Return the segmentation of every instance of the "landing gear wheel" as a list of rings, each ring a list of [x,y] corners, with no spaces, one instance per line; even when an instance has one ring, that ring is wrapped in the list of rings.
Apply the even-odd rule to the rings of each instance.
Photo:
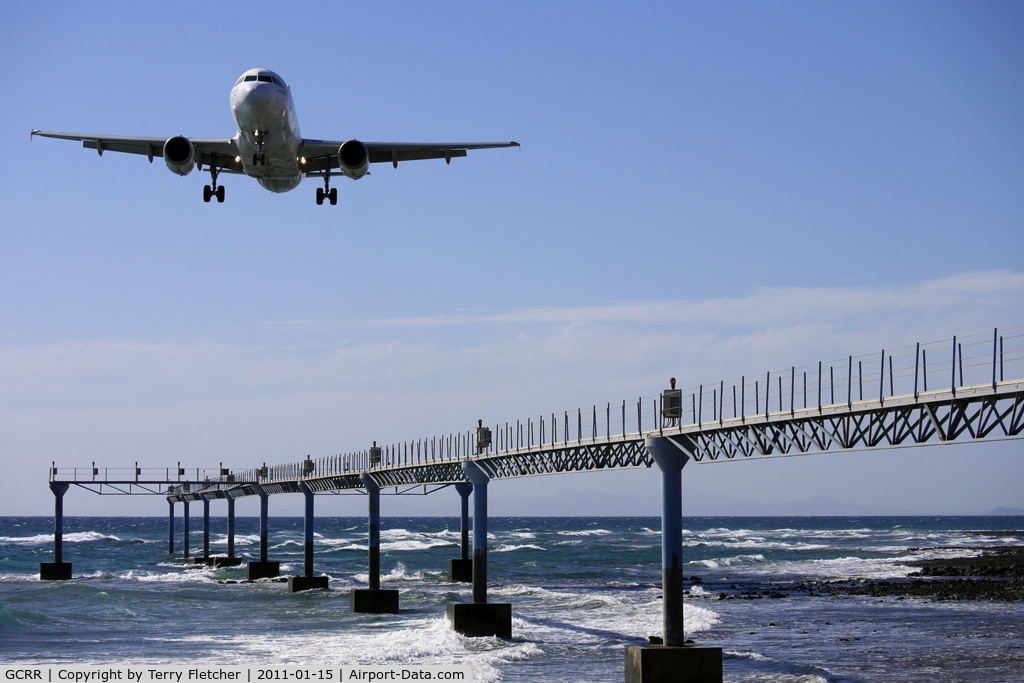
[[[323,188],[317,188],[316,193],[316,201],[317,205],[322,205],[325,197]]]
[[[213,197],[216,197],[218,203],[223,203],[225,194],[225,190],[223,186],[218,186],[217,181],[217,177],[220,171],[215,162],[210,165],[209,169],[211,174],[211,184],[204,186],[203,195],[204,202],[209,203]]]
[[[328,196],[330,203],[332,206],[337,204],[337,188],[332,188],[329,192]]]

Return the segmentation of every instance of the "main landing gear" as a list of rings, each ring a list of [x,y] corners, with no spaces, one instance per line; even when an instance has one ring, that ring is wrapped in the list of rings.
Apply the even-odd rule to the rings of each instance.
[[[337,201],[337,188],[330,188],[329,182],[330,178],[330,173],[324,175],[325,181],[325,188],[317,188],[316,195],[316,201],[317,205],[322,205],[325,199],[329,200],[330,205],[336,205]]]
[[[224,186],[218,186],[217,181],[217,177],[219,173],[219,169],[215,165],[211,164],[210,168],[211,176],[211,185],[205,185],[203,193],[204,202],[209,203],[212,197],[216,197],[218,203],[224,203],[225,191]]]

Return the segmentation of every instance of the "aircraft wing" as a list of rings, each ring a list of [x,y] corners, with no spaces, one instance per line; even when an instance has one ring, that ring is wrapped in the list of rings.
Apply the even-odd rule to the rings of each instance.
[[[455,143],[414,143],[364,142],[368,152],[370,163],[378,163],[391,162],[396,168],[399,161],[431,159],[444,159],[449,162],[452,157],[465,157],[468,150],[515,147],[519,146],[518,142],[507,142]],[[307,175],[312,175],[327,169],[339,168],[338,150],[344,141],[304,139],[302,144],[303,154],[309,159],[315,160],[314,169],[306,171]]]
[[[101,155],[106,151],[122,152],[147,156],[150,162],[155,158],[163,158],[163,146],[170,137],[146,137],[89,135],[31,130],[31,137],[37,136],[69,140],[82,142],[84,148],[95,149]],[[238,155],[236,141],[231,138],[190,138],[196,154],[196,161],[206,166],[215,164],[225,172],[242,173],[242,163],[234,161]]]

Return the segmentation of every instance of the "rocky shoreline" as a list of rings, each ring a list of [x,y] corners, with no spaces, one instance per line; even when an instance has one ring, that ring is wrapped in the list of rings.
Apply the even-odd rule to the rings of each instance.
[[[1024,546],[973,548],[982,552],[980,556],[916,561],[906,563],[921,570],[904,579],[877,581],[848,585],[832,584],[820,590],[837,594],[862,595],[877,597],[916,597],[940,600],[984,600],[1015,601],[1024,600]]]

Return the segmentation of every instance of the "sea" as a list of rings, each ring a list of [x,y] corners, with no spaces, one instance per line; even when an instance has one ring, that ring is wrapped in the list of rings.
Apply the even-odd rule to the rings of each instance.
[[[512,603],[513,639],[467,638],[452,631],[445,617],[448,601],[471,601],[471,586],[447,581],[447,559],[460,556],[458,518],[383,518],[382,523],[382,587],[400,590],[399,615],[368,615],[349,612],[349,590],[367,585],[367,523],[364,517],[317,518],[315,560],[317,572],[330,576],[330,589],[291,594],[285,584],[268,581],[243,583],[245,568],[208,569],[185,564],[181,556],[181,519],[177,520],[176,554],[168,554],[167,518],[66,517],[63,560],[74,563],[71,582],[40,582],[39,562],[52,561],[52,518],[0,517],[0,663],[20,665],[229,665],[233,666],[456,665],[467,667],[476,681],[623,681],[624,646],[644,644],[662,628],[660,530],[659,518],[490,518],[489,523],[489,601]],[[914,571],[908,560],[978,555],[985,546],[1020,545],[1024,517],[945,517],[688,517],[684,519],[685,627],[688,639],[723,648],[724,681],[790,683],[905,681],[1021,682],[1024,678],[1024,604],[1019,602],[961,601],[848,595],[827,590],[836,583],[902,579]],[[282,574],[302,573],[303,527],[301,518],[270,518],[270,559],[282,561]],[[258,519],[236,519],[236,555],[258,559]],[[226,554],[226,520],[212,518],[211,555]],[[192,555],[202,551],[201,519],[192,519]]]

